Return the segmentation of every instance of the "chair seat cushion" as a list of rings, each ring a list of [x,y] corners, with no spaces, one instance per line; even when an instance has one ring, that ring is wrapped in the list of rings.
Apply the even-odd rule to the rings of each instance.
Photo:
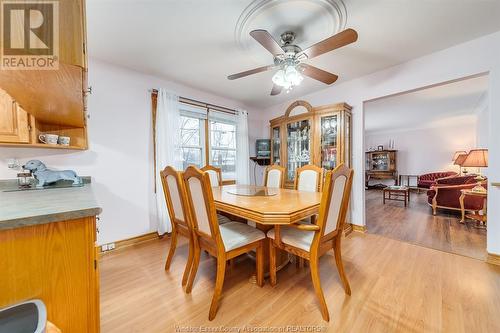
[[[306,251],[310,251],[310,249],[314,235],[315,231],[308,231],[300,230],[290,227],[284,226],[280,228],[280,234],[281,242]],[[267,237],[274,240],[275,238],[275,228],[268,230]]]
[[[219,214],[217,214],[218,223],[221,225],[222,224],[228,223],[232,221],[227,217],[223,215]]]
[[[265,234],[260,230],[247,225],[247,224],[232,221],[219,226],[221,235],[226,251],[230,251],[246,245],[253,242],[265,239]]]

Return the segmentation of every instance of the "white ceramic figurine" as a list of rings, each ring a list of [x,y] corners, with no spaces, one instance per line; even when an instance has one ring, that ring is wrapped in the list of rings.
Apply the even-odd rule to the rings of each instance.
[[[59,180],[69,180],[73,181],[73,186],[78,186],[82,184],[82,180],[74,171],[70,170],[56,171],[47,169],[44,163],[38,160],[30,160],[23,166],[23,169],[30,170],[35,178],[38,180],[36,187],[39,188],[43,188],[47,184],[55,183]]]

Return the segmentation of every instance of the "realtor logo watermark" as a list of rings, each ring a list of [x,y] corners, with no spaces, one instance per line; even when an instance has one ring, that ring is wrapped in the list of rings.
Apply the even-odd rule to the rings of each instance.
[[[1,47],[0,54],[0,70],[56,70],[59,66],[59,1],[38,0],[0,0],[1,31],[0,42]]]

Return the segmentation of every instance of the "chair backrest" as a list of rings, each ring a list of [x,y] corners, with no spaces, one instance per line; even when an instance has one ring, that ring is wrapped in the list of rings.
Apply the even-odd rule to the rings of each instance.
[[[222,186],[222,176],[221,169],[210,165],[207,165],[200,169],[209,174],[211,186],[214,187]]]
[[[193,166],[189,166],[183,173],[183,178],[185,189],[186,189],[187,205],[189,211],[189,215],[194,232],[199,236],[210,241],[211,240],[218,244],[223,244],[221,239],[219,227],[209,174]]]
[[[284,184],[285,168],[278,165],[267,166],[265,173],[264,182],[264,186],[272,188],[283,188]]]
[[[353,170],[342,164],[332,171],[328,171],[326,175],[317,223],[320,227],[320,237],[327,236],[335,231],[340,232],[343,230],[347,213],[351,193],[353,174]]]
[[[317,192],[321,191],[323,179],[323,169],[314,165],[307,165],[296,169],[295,179],[294,184],[294,188],[297,190],[302,191]]]
[[[162,186],[170,218],[173,225],[178,225],[180,224],[188,228],[189,227],[188,214],[186,203],[186,194],[184,188],[184,184],[182,180],[182,172],[178,172],[172,166],[167,166],[164,170],[160,172],[161,182],[162,180]]]

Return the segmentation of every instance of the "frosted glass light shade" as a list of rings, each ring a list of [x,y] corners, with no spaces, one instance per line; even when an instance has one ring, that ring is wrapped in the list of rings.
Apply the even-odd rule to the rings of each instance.
[[[285,72],[281,69],[280,69],[273,75],[272,79],[273,83],[279,86],[284,86],[285,84]]]

